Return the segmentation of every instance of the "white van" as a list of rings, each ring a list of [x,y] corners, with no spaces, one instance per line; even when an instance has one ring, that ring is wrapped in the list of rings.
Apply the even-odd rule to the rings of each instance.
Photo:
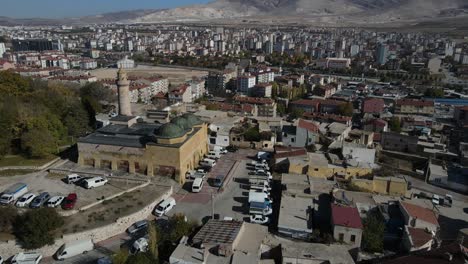
[[[69,185],[70,184],[77,182],[83,178],[80,175],[76,174],[69,174],[71,175],[67,175],[66,181]]]
[[[196,193],[200,192],[203,186],[204,180],[203,182],[203,178],[197,178],[193,181],[192,186],[192,192]]]
[[[62,260],[92,251],[94,249],[94,245],[92,241],[93,240],[87,239],[89,240],[80,240],[76,241],[68,242],[61,246],[57,252],[56,251],[56,256],[57,260]]]
[[[174,198],[170,197],[168,198],[157,205],[154,211],[154,214],[159,217],[165,214],[173,208],[176,204],[176,202]]]
[[[204,159],[200,162],[201,167],[202,166],[207,167],[214,167],[216,165],[216,161],[212,159],[206,158]]]
[[[221,154],[227,154],[228,152],[226,149],[226,148],[219,146],[214,146],[213,149],[213,151],[217,152]]]
[[[207,158],[216,160],[220,158],[221,156],[219,152],[214,151],[210,151],[207,155]]]
[[[101,177],[95,177],[93,178],[92,178],[84,180],[84,187],[87,189],[89,189],[102,186],[106,184],[109,181],[105,178]]]

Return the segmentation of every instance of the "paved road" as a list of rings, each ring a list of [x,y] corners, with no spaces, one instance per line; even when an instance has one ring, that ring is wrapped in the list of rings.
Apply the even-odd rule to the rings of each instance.
[[[413,183],[412,184],[413,188],[419,190],[431,193],[432,194],[436,194],[440,195],[445,196],[445,194],[449,194],[453,196],[454,200],[457,200],[461,202],[468,202],[468,196],[451,191],[437,186],[432,185],[427,183],[422,180],[416,178],[405,176],[409,180]],[[405,175],[400,175],[403,176]]]

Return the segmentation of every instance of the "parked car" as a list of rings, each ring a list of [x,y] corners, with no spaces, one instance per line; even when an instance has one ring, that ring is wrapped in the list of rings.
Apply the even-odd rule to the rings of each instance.
[[[157,205],[154,211],[154,214],[159,217],[165,214],[171,210],[176,204],[176,202],[174,198],[170,197],[165,200],[164,200]]]
[[[84,180],[84,188],[89,189],[102,186],[106,184],[107,184],[108,180],[106,178],[100,177],[95,177],[88,179]]]
[[[214,146],[213,149],[213,151],[218,152],[221,154],[227,154],[228,152],[226,148],[219,146]]]
[[[131,248],[130,249],[130,254],[134,254],[147,252],[149,247],[149,242],[147,238],[146,237],[142,237],[138,239],[133,243]]]
[[[67,175],[66,182],[69,184],[71,184],[79,182],[83,177],[77,174],[69,174],[71,175]]]
[[[28,252],[24,253],[22,252],[13,256],[13,257],[10,262],[12,264],[38,264],[42,259],[42,255],[38,253],[34,252]]]
[[[25,207],[30,204],[37,195],[36,195],[32,193],[28,193],[24,195],[19,199],[17,200],[16,205],[18,207]]]
[[[269,223],[269,217],[262,215],[250,215],[250,222],[252,223],[261,224],[265,224]]]
[[[67,210],[73,209],[75,207],[77,200],[77,194],[75,193],[70,193],[65,199],[62,205],[62,209]]]
[[[3,259],[0,255],[0,264],[3,264]]]
[[[236,152],[238,149],[238,147],[233,145],[229,145],[231,146],[226,147],[226,150],[229,152]]]
[[[440,196],[439,196],[435,194],[432,196],[432,203],[435,205],[440,205],[441,201]]]
[[[217,177],[211,179],[211,185],[214,187],[221,187],[223,185],[224,177],[223,175],[220,175],[216,176]]]
[[[94,249],[94,245],[92,241],[93,240],[87,239],[85,240],[81,240],[70,242],[68,242],[61,246],[57,252],[56,252],[55,256],[57,260],[62,260],[76,256],[82,254],[84,254]]]
[[[64,196],[54,196],[48,200],[46,204],[47,207],[55,208],[61,205],[61,204],[65,198]]]
[[[38,208],[42,206],[50,197],[50,194],[48,192],[44,192],[40,194],[30,203],[30,208]]]
[[[447,207],[452,207],[453,199],[452,195],[447,194],[446,193],[445,198],[446,203],[445,203]]]
[[[143,220],[135,222],[133,225],[132,225],[126,230],[129,235],[134,235],[141,232],[145,232],[147,231],[149,222],[146,220]]]

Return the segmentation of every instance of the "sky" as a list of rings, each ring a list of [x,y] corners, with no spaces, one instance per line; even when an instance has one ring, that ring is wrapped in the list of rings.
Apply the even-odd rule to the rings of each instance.
[[[71,17],[100,14],[110,12],[126,10],[146,9],[170,8],[187,5],[207,3],[212,0],[0,0],[0,16],[4,16],[18,18],[30,18],[34,17],[49,18],[58,18]]]

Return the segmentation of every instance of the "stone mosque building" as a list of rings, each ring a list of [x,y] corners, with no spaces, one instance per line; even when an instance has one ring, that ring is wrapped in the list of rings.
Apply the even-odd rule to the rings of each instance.
[[[99,129],[86,137],[80,138],[78,142],[79,164],[125,172],[145,174],[149,176],[159,175],[172,177],[182,185],[185,181],[185,175],[187,171],[196,168],[199,162],[208,151],[208,129],[206,124],[192,114],[185,114],[175,118],[165,124],[149,123],[137,121],[137,117],[132,116],[129,95],[129,83],[124,69],[119,69],[117,82],[118,92],[119,115],[111,119],[111,124]]]

